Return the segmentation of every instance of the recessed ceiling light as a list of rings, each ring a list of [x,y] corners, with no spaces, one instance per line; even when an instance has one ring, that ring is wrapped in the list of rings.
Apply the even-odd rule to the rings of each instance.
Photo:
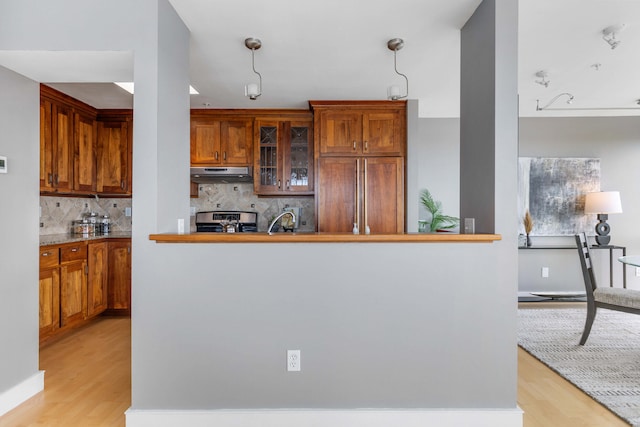
[[[114,82],[114,83],[128,92],[132,94],[134,93],[134,83],[132,82]],[[189,88],[190,90],[189,92],[192,96],[200,93],[194,88],[190,84]]]
[[[128,92],[132,94],[134,93],[134,83],[132,82],[113,82],[117,85]]]

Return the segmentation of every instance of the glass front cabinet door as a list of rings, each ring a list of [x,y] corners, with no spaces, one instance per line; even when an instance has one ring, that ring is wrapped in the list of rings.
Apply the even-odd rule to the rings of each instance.
[[[313,195],[313,123],[311,119],[305,120],[257,119],[255,128],[256,132],[254,181],[254,189],[256,194],[265,195],[280,195],[284,193],[304,195]]]

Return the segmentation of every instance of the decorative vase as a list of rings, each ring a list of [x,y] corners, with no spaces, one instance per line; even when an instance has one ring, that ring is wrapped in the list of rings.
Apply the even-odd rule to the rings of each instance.
[[[529,234],[527,234],[526,237],[526,246],[528,247],[532,246],[532,244]]]

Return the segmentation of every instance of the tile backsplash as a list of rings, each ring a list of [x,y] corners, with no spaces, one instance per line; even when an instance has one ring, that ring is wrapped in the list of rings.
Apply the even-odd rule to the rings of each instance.
[[[253,193],[253,183],[235,183],[233,184],[199,184],[199,198],[191,198],[191,205],[196,211],[227,210],[253,211],[258,212],[258,231],[266,231],[270,219],[280,213],[287,207],[301,207],[298,232],[311,232],[315,230],[315,205],[313,196],[279,197],[259,197]],[[70,197],[40,196],[41,215],[40,220],[40,235],[61,234],[69,233],[72,221],[81,219],[83,214],[89,212],[95,212],[101,216],[105,214],[109,214],[113,232],[126,231],[131,231],[132,224],[131,217],[125,216],[125,209],[132,207],[132,200],[128,198],[86,198]],[[191,231],[195,233],[195,217],[191,216],[190,220]]]
[[[83,214],[89,212],[95,212],[101,216],[107,214],[110,216],[111,228],[112,232],[127,231],[131,231],[131,227],[132,223],[131,218],[125,215],[125,208],[131,208],[132,204],[131,198],[84,198],[70,197],[40,196],[40,203],[41,214],[40,219],[40,235],[61,234],[65,234],[70,232],[72,221],[82,219]]]
[[[253,183],[240,183],[224,184],[199,184],[199,198],[191,198],[191,206],[197,211],[224,210],[254,211],[258,213],[258,231],[267,231],[269,219],[282,212],[283,208],[290,207],[301,207],[298,232],[311,232],[315,230],[315,205],[313,196],[279,197],[258,197],[253,191]],[[191,216],[191,231],[195,232],[195,217]]]

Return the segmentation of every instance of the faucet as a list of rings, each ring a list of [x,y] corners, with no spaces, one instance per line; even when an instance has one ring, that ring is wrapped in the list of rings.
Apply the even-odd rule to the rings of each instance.
[[[296,219],[295,214],[291,211],[285,211],[280,214],[273,220],[269,226],[267,231],[269,235],[272,235],[272,229],[277,221],[281,218],[286,215],[291,215],[293,225],[294,223],[295,225]]]

